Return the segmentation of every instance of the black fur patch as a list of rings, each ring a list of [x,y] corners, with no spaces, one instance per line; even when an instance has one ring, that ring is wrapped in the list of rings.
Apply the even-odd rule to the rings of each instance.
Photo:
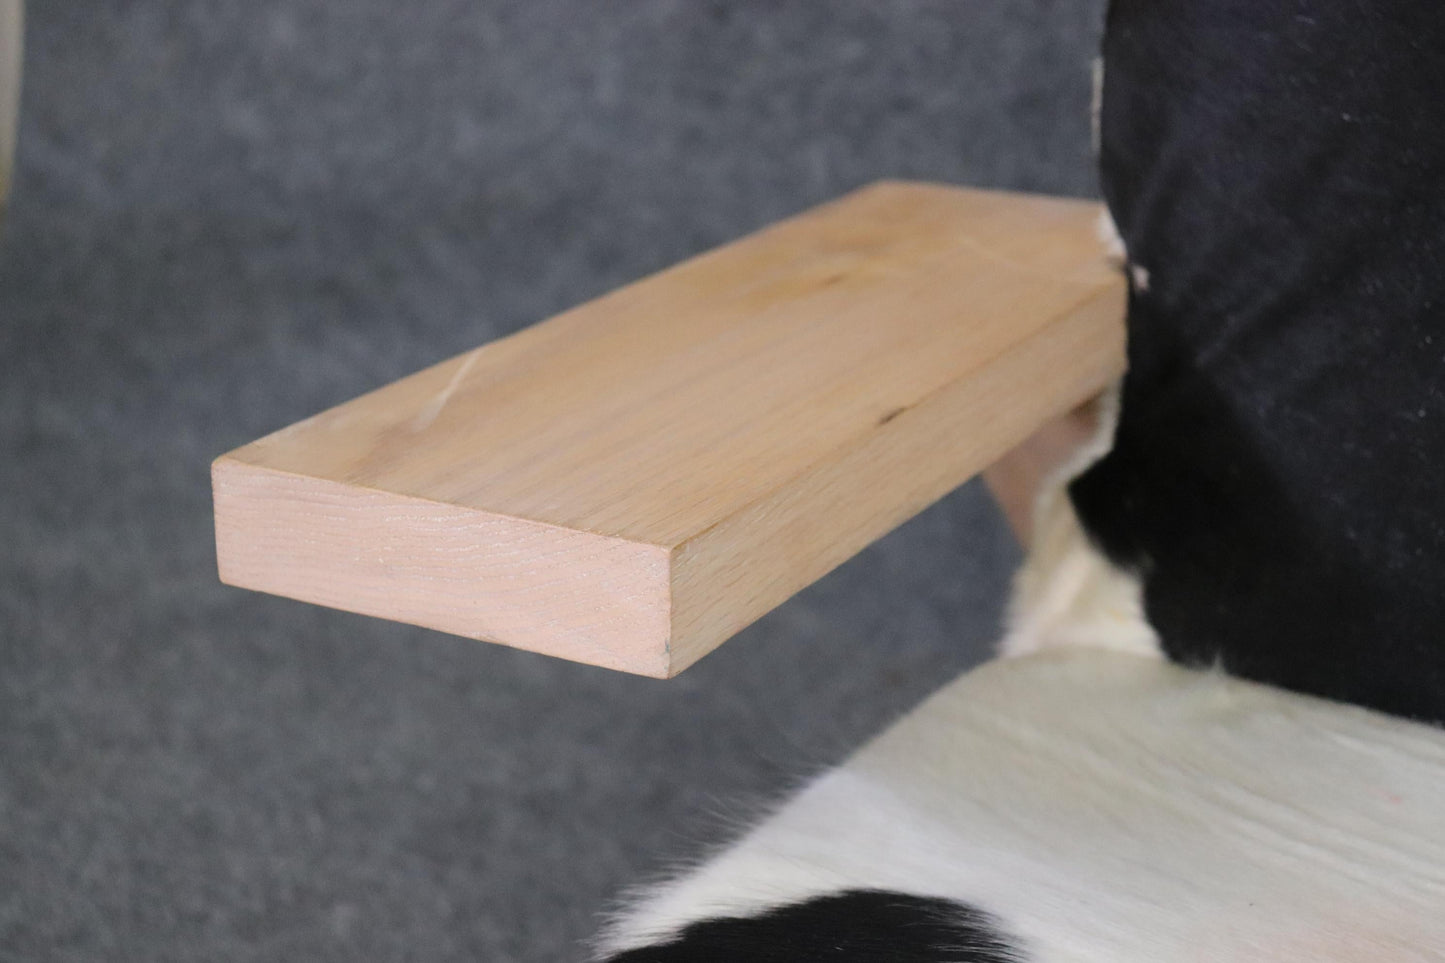
[[[757,916],[710,919],[691,924],[673,942],[630,950],[612,958],[611,963],[1015,963],[1022,959],[987,916],[976,909],[950,900],[883,891],[855,890],[776,908]]]
[[[1445,3],[1360,4],[1313,0],[1113,0],[1106,29],[1101,183],[1134,265],[1144,268],[1129,305],[1129,368],[1115,450],[1071,488],[1084,525],[1114,560],[1142,575],[1147,616],[1172,659],[1221,666],[1233,674],[1424,720],[1445,722],[1445,92]]]

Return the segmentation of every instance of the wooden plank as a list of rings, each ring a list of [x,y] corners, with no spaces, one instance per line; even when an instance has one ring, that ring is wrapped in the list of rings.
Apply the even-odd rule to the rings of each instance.
[[[989,464],[1034,429],[1095,393],[1123,369],[1123,286],[1095,240],[1096,203],[914,184],[881,182],[308,419],[223,456],[212,467],[220,577],[231,584],[647,675],[669,677]]]

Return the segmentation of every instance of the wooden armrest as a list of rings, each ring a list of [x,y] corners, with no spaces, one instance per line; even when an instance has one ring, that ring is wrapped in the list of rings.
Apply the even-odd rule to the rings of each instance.
[[[1095,203],[908,183],[881,182],[277,432],[219,458],[212,469],[220,578],[230,584],[646,675],[669,677],[973,475],[1045,423],[1098,392],[1122,371],[1124,287],[1095,238]]]

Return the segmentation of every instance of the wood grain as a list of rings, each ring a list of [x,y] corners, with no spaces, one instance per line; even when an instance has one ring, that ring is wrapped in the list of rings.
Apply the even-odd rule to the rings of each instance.
[[[218,556],[224,582],[634,672],[668,677],[971,476],[1042,424],[1095,393],[1123,369],[1123,286],[1094,239],[1095,203],[907,183],[876,184],[313,417],[221,457],[213,467]]]

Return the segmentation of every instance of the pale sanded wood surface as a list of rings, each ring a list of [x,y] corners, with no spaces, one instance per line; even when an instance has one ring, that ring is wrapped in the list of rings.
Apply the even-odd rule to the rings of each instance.
[[[1094,237],[1098,204],[922,184],[882,182],[274,433],[216,460],[213,475],[219,567],[227,583],[633,672],[669,677],[989,464],[1040,425],[1092,395],[1123,370],[1123,286]]]

